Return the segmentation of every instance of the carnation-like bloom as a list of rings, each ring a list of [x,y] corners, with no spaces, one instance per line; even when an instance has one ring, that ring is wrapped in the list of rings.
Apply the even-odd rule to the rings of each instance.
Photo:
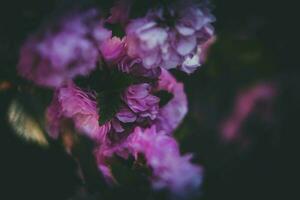
[[[213,36],[214,32],[211,23],[215,20],[214,18],[207,9],[187,1],[188,2],[178,2],[171,5],[165,5],[161,8],[149,11],[145,17],[133,20],[128,25],[126,30],[128,46],[128,54],[132,57],[141,58],[145,69],[154,68],[159,66],[166,69],[179,68],[187,73],[191,73],[204,62],[201,59],[201,52],[204,52],[208,45],[203,45]]]
[[[147,118],[147,117],[153,120],[155,119],[158,113],[159,105],[158,107],[159,99],[159,98],[153,95],[151,95],[151,90],[152,88],[150,84],[145,83],[143,84],[138,84],[129,86],[124,93],[124,94],[122,98],[126,103],[132,112],[136,114],[138,117],[143,118]]]
[[[93,95],[82,90],[71,83],[61,87],[56,91],[51,104],[50,105],[47,110],[46,115],[47,122],[50,135],[54,138],[57,138],[60,130],[61,122],[64,119],[69,119],[73,121],[75,128],[84,134],[98,142],[102,142],[107,134],[111,128],[111,124],[107,123],[101,126],[100,126],[98,121],[99,119],[97,104]]]
[[[152,124],[156,118],[159,111],[159,103],[160,99],[152,94],[152,89],[153,91],[151,84],[146,83],[131,85],[125,90],[121,96],[123,103],[119,110],[114,117],[115,118],[111,121],[112,127],[116,132],[124,132],[125,130],[122,126],[127,123],[127,127],[131,128],[141,123],[148,123]]]
[[[91,9],[84,12],[73,12],[54,22],[27,39],[21,49],[20,53],[20,57],[18,65],[18,70],[21,75],[26,78],[33,81],[37,84],[49,87],[59,87],[64,83],[78,75],[88,75],[92,70],[96,68],[96,63],[99,58],[98,46],[105,40],[111,37],[111,32],[104,28],[98,12],[94,9]]]
[[[160,67],[148,69],[143,67],[141,58],[133,58],[128,55],[128,48],[127,41],[126,37],[122,38],[122,39],[115,36],[111,38],[101,43],[102,44],[98,47],[106,64],[112,69],[116,68],[117,69],[121,72],[132,75],[137,76],[152,78],[156,78],[160,75],[161,71]]]

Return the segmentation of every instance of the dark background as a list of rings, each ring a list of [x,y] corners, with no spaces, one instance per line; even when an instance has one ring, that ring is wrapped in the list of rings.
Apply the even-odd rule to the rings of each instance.
[[[182,152],[195,152],[195,161],[205,167],[205,176],[201,199],[287,199],[294,187],[289,185],[297,166],[291,163],[297,146],[295,141],[286,148],[287,153],[283,153],[282,142],[284,136],[289,137],[293,134],[297,133],[296,128],[299,108],[298,53],[296,42],[298,35],[295,29],[298,25],[296,13],[296,8],[291,1],[245,0],[214,0],[212,3],[214,7],[213,12],[217,19],[215,25],[217,40],[211,50],[207,63],[191,77],[175,71],[176,76],[186,84],[186,90],[189,97],[189,113],[183,123],[175,134],[182,148]],[[76,162],[66,154],[59,142],[52,142],[49,148],[42,148],[33,143],[27,143],[13,133],[6,120],[6,111],[9,103],[14,96],[12,91],[0,91],[0,178],[1,186],[0,199],[66,199],[71,198],[82,184],[76,174]],[[33,0],[21,1],[12,0],[0,2],[0,81],[8,81],[17,79],[15,68],[18,58],[18,51],[23,40],[40,25],[53,11],[57,6],[59,1]],[[275,83],[278,94],[272,106],[272,120],[267,122],[261,119],[259,113],[253,111],[243,125],[243,132],[250,141],[249,145],[243,146],[239,141],[225,142],[220,138],[219,125],[233,109],[235,98],[239,91],[246,89],[262,81]],[[164,194],[151,194],[134,181],[125,182],[124,186],[115,190],[104,189],[116,194],[105,194],[102,199],[114,199],[118,198],[133,199],[154,199],[163,198]],[[100,181],[96,183],[89,183],[89,192],[91,196],[84,199],[95,199],[104,194],[98,194],[96,187],[101,185]]]

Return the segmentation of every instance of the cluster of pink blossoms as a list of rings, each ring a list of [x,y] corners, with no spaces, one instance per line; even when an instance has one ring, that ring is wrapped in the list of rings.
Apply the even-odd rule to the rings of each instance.
[[[187,105],[187,99],[183,84],[177,81],[168,70],[174,68],[190,73],[194,71],[204,62],[207,51],[214,37],[214,32],[211,24],[214,18],[204,4],[197,4],[192,1],[173,1],[167,4],[163,1],[149,10],[145,15],[137,18],[130,19],[130,7],[135,1],[116,1],[115,6],[111,8],[110,16],[104,17],[97,8],[81,10],[74,10],[50,23],[39,31],[28,38],[21,49],[18,70],[21,75],[37,84],[54,90],[53,99],[46,112],[47,128],[50,135],[54,138],[59,137],[65,119],[72,121],[77,132],[86,136],[95,142],[96,149],[95,154],[100,170],[108,181],[115,180],[110,170],[108,159],[116,155],[126,158],[132,155],[138,162],[138,156],[143,155],[146,160],[146,164],[152,171],[151,180],[155,189],[168,189],[174,194],[180,195],[198,188],[202,180],[201,167],[190,163],[191,155],[181,156],[177,143],[172,134],[182,121],[188,110]],[[116,94],[112,96],[111,100],[118,99],[117,104],[110,114],[108,119],[102,120],[108,107],[101,96]],[[106,24],[119,24],[124,30],[125,35],[121,38],[114,35],[113,31],[106,28]],[[171,97],[165,104],[161,104],[160,92],[168,93]],[[76,82],[77,78],[84,78],[88,80],[84,86]],[[113,78],[116,73],[120,78]]]

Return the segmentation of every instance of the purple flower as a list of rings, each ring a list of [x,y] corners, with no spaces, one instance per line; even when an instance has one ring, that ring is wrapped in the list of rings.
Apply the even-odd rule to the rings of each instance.
[[[155,124],[156,124],[158,130],[163,130],[168,133],[172,133],[179,125],[180,124],[187,113],[188,109],[187,97],[184,91],[184,87],[182,83],[177,82],[175,78],[166,70],[163,69],[161,74],[159,78],[158,86],[157,86],[156,90],[163,90],[168,92],[172,94],[174,96],[173,97],[164,107],[160,108],[157,117]]]
[[[151,95],[151,90],[152,88],[150,84],[144,83],[142,84],[138,84],[129,86],[124,93],[122,97],[123,100],[127,105],[131,111],[137,115],[137,117],[142,118],[149,118],[153,121],[155,119],[158,113],[159,105],[158,106],[159,100],[159,98],[153,95]]]
[[[159,111],[159,103],[160,99],[157,97],[151,94],[152,90],[152,86],[146,82],[142,84],[138,84],[129,86],[123,93],[121,97],[123,101],[123,103],[121,107],[114,117],[112,121],[112,127],[116,132],[120,133],[125,131],[123,125],[127,124],[127,127],[130,129],[135,126],[139,125],[146,122],[146,123],[153,124],[156,118]]]
[[[182,4],[167,5],[168,7],[158,9],[148,12],[145,18],[136,19],[129,23],[126,30],[128,46],[128,54],[132,57],[141,58],[145,69],[154,68],[159,66],[166,69],[179,68],[187,73],[191,73],[202,64],[200,53],[207,47],[201,44],[204,43],[213,36],[213,29],[211,24],[214,20],[214,18],[206,8],[201,8],[194,4],[186,3]]]
[[[52,102],[48,108],[46,114],[47,123],[48,125],[49,133],[53,138],[57,138],[60,130],[61,123],[63,119],[70,119],[73,121],[75,128],[84,134],[98,142],[105,140],[105,137],[111,128],[111,124],[107,123],[100,127],[98,120],[99,118],[97,106],[94,96],[91,94],[83,91],[71,83],[70,83],[65,86],[58,88],[53,98]]]
[[[194,165],[190,163],[191,155],[180,156],[180,154],[178,145],[175,139],[169,136],[163,131],[157,131],[155,126],[152,126],[151,128],[143,130],[141,128],[137,127],[132,134],[128,137],[128,147],[131,154],[137,159],[139,154],[143,154],[145,157],[147,165],[153,170],[152,181],[153,185],[155,189],[159,189],[168,188],[173,194],[178,195],[183,195],[198,188],[202,182],[201,169],[199,166]]]
[[[93,9],[83,12],[73,12],[59,20],[49,25],[38,33],[33,35],[27,39],[21,49],[19,62],[18,65],[18,70],[20,74],[28,79],[33,81],[37,84],[49,87],[58,87],[78,75],[87,75],[94,69],[99,58],[98,47],[102,41],[111,37],[111,32],[103,28],[101,19],[99,17],[99,13]]]

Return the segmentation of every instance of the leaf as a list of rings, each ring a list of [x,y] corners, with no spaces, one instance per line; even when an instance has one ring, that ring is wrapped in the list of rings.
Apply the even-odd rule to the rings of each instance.
[[[133,157],[130,157],[126,160],[118,156],[116,156],[112,160],[112,162],[111,166],[112,172],[116,178],[116,179],[121,186],[125,185],[129,188],[133,188],[136,190],[147,190],[147,188],[150,188],[149,183],[149,179],[148,179],[151,175],[151,170],[143,163],[146,161],[140,162],[140,160],[134,160]],[[139,155],[140,158],[143,155]]]
[[[110,29],[112,32],[114,36],[121,38],[125,36],[124,28],[120,25],[122,24],[106,24],[106,28]]]
[[[97,99],[97,100],[99,107],[99,124],[101,125],[112,119],[118,111],[122,102],[121,101],[121,96],[120,98],[121,93],[117,91],[105,91],[98,94]]]
[[[159,91],[155,93],[155,96],[159,97],[160,100],[159,105],[161,107],[165,106],[173,97],[173,94],[170,93],[166,91]]]
[[[10,124],[10,125],[17,135],[24,139],[28,141],[34,142],[42,146],[48,146],[48,142],[43,129],[38,122],[32,115],[25,111],[25,110],[22,104],[16,99],[14,100],[13,100],[9,106],[8,111],[8,120]]]

